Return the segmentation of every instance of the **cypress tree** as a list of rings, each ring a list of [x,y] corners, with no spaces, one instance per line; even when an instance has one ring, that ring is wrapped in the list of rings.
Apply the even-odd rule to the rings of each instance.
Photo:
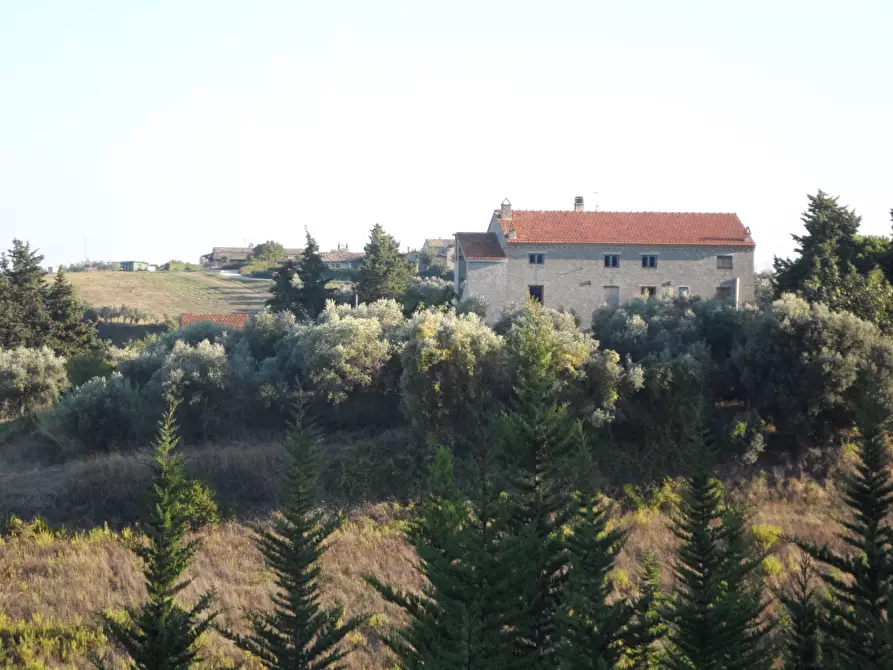
[[[548,336],[548,325],[539,307],[534,305],[532,316],[516,334],[514,341],[517,376],[511,411],[505,415],[505,445],[508,459],[515,473],[508,489],[508,552],[512,559],[510,592],[517,594],[516,604],[511,613],[511,629],[515,640],[517,668],[537,668],[554,667],[557,662],[557,650],[561,643],[557,620],[564,607],[563,594],[568,574],[569,556],[563,539],[564,529],[574,515],[565,469],[572,447],[579,445],[580,425],[571,418],[567,405],[559,402],[559,382],[554,372],[558,354],[554,338]]]
[[[273,284],[270,289],[271,297],[264,303],[273,312],[291,311],[299,316],[304,316],[300,310],[298,302],[298,288],[295,284],[295,277],[297,273],[297,266],[293,261],[289,260],[281,266],[275,275]]]
[[[303,404],[299,404],[289,432],[287,447],[292,459],[288,474],[289,484],[288,498],[281,515],[275,519],[270,530],[258,529],[256,544],[273,574],[277,591],[270,596],[274,607],[271,612],[251,611],[245,613],[251,632],[246,635],[230,635],[238,647],[257,657],[266,669],[309,670],[344,667],[341,662],[350,650],[344,647],[344,638],[364,622],[366,617],[354,616],[342,621],[343,607],[324,609],[319,604],[319,561],[324,552],[327,538],[340,527],[343,519],[340,515],[327,517],[324,512],[314,509],[318,472],[318,433],[307,419]]]
[[[665,667],[675,670],[754,670],[771,667],[772,661],[765,643],[767,628],[759,621],[764,608],[760,581],[755,574],[762,557],[754,552],[746,530],[746,515],[739,507],[722,507],[722,498],[718,483],[711,479],[705,467],[699,467],[688,479],[672,530],[681,541],[675,568],[677,584],[674,603],[670,612],[669,649]]]
[[[830,259],[835,265],[854,260],[854,238],[858,231],[861,219],[852,209],[838,203],[838,199],[819,190],[815,196],[808,196],[808,209],[800,216],[806,231],[805,236],[791,235],[796,243],[798,256],[794,259],[774,258],[774,267],[773,280],[777,297],[786,292],[799,292],[810,274],[814,273],[815,259],[821,252],[822,248],[833,249],[834,253]]]
[[[822,657],[820,622],[824,614],[820,597],[811,585],[813,574],[810,561],[807,556],[801,563],[799,571],[794,577],[788,591],[779,592],[778,597],[785,610],[787,622],[783,629],[784,670],[820,670],[825,667]]]
[[[155,460],[153,467],[152,505],[146,526],[146,543],[133,549],[144,562],[143,570],[148,592],[148,601],[138,608],[128,608],[128,619],[123,622],[102,615],[107,634],[114,645],[131,659],[135,667],[144,670],[176,670],[190,668],[203,663],[195,644],[198,638],[211,627],[218,613],[210,612],[214,594],[204,594],[191,609],[183,609],[175,599],[192,581],[181,577],[199,548],[199,541],[185,541],[189,521],[184,501],[187,486],[180,455],[174,452],[179,442],[175,426],[176,401],[171,401],[167,412],[161,423],[155,446]]]
[[[44,346],[51,334],[51,323],[46,307],[46,298],[47,290],[43,281],[43,257],[36,250],[32,251],[29,244],[14,238],[12,248],[0,258],[0,269],[6,278],[5,291],[13,308],[6,330],[6,347],[11,348],[19,346],[32,347]]]
[[[398,667],[404,669],[466,670],[514,668],[511,642],[504,627],[506,610],[505,571],[511,568],[502,558],[498,499],[487,474],[487,450],[485,445],[479,453],[477,481],[470,500],[465,500],[458,492],[453,482],[452,459],[446,447],[438,449],[433,470],[431,492],[426,498],[416,521],[411,525],[408,536],[418,555],[417,570],[425,577],[422,596],[394,590],[370,575],[366,579],[386,600],[402,608],[410,618],[409,626],[384,639],[398,659]]]
[[[91,324],[83,321],[83,307],[75,300],[72,286],[67,282],[61,266],[57,272],[53,283],[47,293],[46,303],[48,313],[52,323],[51,340],[50,346],[60,355],[71,356],[89,349],[95,347],[97,343],[96,328]]]
[[[369,242],[364,247],[365,254],[356,287],[358,299],[366,304],[381,299],[400,299],[405,293],[409,286],[413,272],[411,266],[399,249],[399,244],[392,236],[387,234],[379,223],[371,230]]]
[[[844,500],[853,517],[842,522],[845,531],[838,535],[851,552],[841,554],[827,546],[819,546],[800,540],[794,541],[810,557],[830,569],[822,571],[821,576],[831,595],[826,604],[828,614],[824,634],[825,652],[834,668],[870,670],[893,667],[893,651],[888,611],[893,573],[893,531],[890,524],[890,516],[893,511],[893,480],[890,475],[886,436],[881,427],[872,424],[864,436],[855,473],[845,479]]]
[[[306,236],[306,242],[297,271],[300,281],[300,285],[297,291],[297,306],[309,317],[315,319],[323,310],[330,292],[326,288],[328,270],[320,255],[318,244],[305,228]]]
[[[565,541],[568,553],[569,575],[566,587],[565,604],[560,616],[560,631],[563,642],[558,651],[562,667],[578,670],[610,670],[617,668],[623,653],[623,639],[631,622],[633,611],[626,601],[619,599],[609,604],[608,600],[613,590],[613,583],[609,575],[618,554],[626,541],[627,532],[609,526],[610,514],[595,495],[579,494],[577,515],[570,534]]]
[[[663,586],[660,571],[660,566],[654,554],[650,552],[643,559],[644,571],[640,579],[639,588],[640,593],[633,603],[633,621],[626,641],[628,650],[627,656],[630,662],[630,670],[656,670],[660,665],[663,653],[658,647],[659,642],[665,637],[667,630],[663,615]]]

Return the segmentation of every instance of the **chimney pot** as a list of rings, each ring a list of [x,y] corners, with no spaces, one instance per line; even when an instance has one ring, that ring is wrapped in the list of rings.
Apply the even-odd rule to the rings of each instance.
[[[512,207],[510,202],[506,197],[501,204],[500,219],[511,219],[512,215]]]
[[[574,212],[580,212],[584,211],[584,198],[581,196],[576,196],[574,204]]]

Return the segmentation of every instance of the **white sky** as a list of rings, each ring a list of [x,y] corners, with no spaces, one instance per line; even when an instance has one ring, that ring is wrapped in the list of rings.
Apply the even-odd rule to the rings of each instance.
[[[48,265],[82,260],[85,237],[91,259],[195,260],[212,246],[272,240],[301,247],[306,224],[325,250],[345,241],[358,250],[377,221],[408,247],[461,230],[485,230],[491,212],[507,196],[518,209],[570,209],[577,194],[604,210],[735,211],[754,232],[758,268],[770,265],[773,254],[788,255],[808,193],[824,188],[863,214],[863,233],[889,234],[893,189],[893,1],[713,1],[513,2],[179,1],[131,2],[0,0],[0,247],[21,236],[42,250]]]

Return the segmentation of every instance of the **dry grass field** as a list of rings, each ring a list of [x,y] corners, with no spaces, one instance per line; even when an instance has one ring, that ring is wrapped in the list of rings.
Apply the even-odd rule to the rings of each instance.
[[[78,297],[93,307],[125,305],[145,310],[160,320],[165,316],[176,318],[182,313],[252,313],[260,310],[268,296],[270,281],[230,279],[203,273],[90,272],[66,273],[67,278],[74,287]]]
[[[105,649],[105,641],[96,629],[95,611],[116,612],[145,593],[138,564],[122,543],[130,532],[116,533],[100,525],[91,531],[59,534],[29,526],[0,540],[0,667],[88,667],[89,652]],[[349,670],[393,668],[379,634],[402,620],[400,612],[385,603],[362,580],[370,572],[395,585],[417,590],[420,582],[412,567],[413,552],[401,535],[408,509],[395,504],[362,504],[349,511],[347,524],[334,536],[322,566],[321,585],[325,603],[341,602],[349,613],[372,613],[369,623],[350,638],[358,650],[346,661]],[[749,503],[755,535],[773,549],[763,565],[769,584],[780,585],[794,572],[794,549],[781,538],[792,534],[821,543],[837,544],[832,516],[841,498],[834,485],[800,477],[776,479],[760,476],[744,481],[726,483],[731,496]],[[6,512],[14,498],[21,505],[25,488],[32,495],[25,506],[32,510],[66,506],[105,494],[114,506],[134,505],[134,481],[146,479],[146,455],[110,454],[29,471],[27,465],[7,466],[0,475],[0,505]],[[270,576],[251,541],[250,519],[240,518],[202,532],[203,548],[191,570],[194,581],[185,595],[188,600],[209,589],[217,592],[225,625],[241,630],[241,609],[267,607]],[[643,554],[654,551],[662,565],[666,584],[671,585],[675,539],[669,528],[668,505],[675,494],[673,485],[616,505],[617,522],[632,531],[613,575],[619,594],[634,594]],[[275,444],[186,450],[190,470],[219,485],[248,475],[246,484],[271,502],[281,495],[276,473],[281,471],[281,449]],[[214,633],[205,640],[207,661],[203,667],[228,668],[243,660],[232,645]],[[271,513],[258,507],[254,518],[263,521]]]

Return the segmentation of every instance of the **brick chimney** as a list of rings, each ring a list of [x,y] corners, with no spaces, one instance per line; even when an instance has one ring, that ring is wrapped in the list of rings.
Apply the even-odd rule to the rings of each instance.
[[[584,211],[584,198],[581,196],[576,196],[574,203],[574,212],[580,212]]]
[[[501,204],[500,216],[500,220],[510,220],[512,217],[512,207],[510,202],[506,197]]]

